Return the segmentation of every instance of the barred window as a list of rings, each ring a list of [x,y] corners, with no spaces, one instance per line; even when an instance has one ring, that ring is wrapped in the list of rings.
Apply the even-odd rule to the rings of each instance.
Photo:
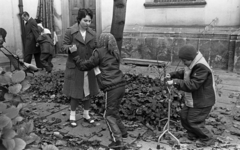
[[[198,5],[206,5],[206,0],[146,0],[146,2],[144,4],[145,7],[163,6],[183,6]]]
[[[154,0],[154,2],[189,2],[194,1],[195,2],[200,0]]]

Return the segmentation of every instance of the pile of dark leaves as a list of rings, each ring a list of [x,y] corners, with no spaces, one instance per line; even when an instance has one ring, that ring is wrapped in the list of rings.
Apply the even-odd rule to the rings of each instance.
[[[167,117],[168,111],[168,100],[169,98],[173,99],[171,106],[171,117],[175,120],[179,120],[179,112],[183,105],[181,99],[181,93],[175,89],[171,89],[170,91],[173,96],[169,97],[169,91],[160,79],[156,78],[155,79],[141,75],[129,74],[125,74],[125,78],[127,82],[125,91],[125,95],[121,103],[120,114],[123,119],[134,121],[138,121],[144,123],[148,123],[154,126],[158,125],[159,121]],[[37,76],[31,80],[31,88],[27,91],[33,95],[32,100],[42,101],[50,101],[64,104],[69,103],[69,99],[63,95],[62,90],[64,82],[64,71],[58,71],[49,76]],[[104,104],[105,106],[104,97],[102,93],[93,98],[92,108],[95,113],[102,114],[104,111]]]

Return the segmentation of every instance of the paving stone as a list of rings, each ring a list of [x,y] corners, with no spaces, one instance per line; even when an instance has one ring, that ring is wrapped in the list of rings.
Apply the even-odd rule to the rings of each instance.
[[[70,134],[70,135],[82,138],[86,140],[88,140],[95,135],[92,134],[97,133],[103,129],[101,128],[107,128],[105,122],[103,120],[98,122],[101,124],[98,126],[94,126],[90,124],[85,122],[82,117],[79,119],[77,119],[77,122],[78,126],[73,128],[74,127],[67,126],[62,129],[70,132],[67,133]],[[92,126],[90,127],[84,127],[86,126]],[[61,133],[61,130],[60,131]]]

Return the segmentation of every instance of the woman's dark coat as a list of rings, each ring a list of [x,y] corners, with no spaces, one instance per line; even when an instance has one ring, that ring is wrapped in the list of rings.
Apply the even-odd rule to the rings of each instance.
[[[62,49],[63,51],[68,53],[68,48],[74,44],[77,46],[77,54],[78,52],[80,58],[84,58],[87,59],[91,56],[93,51],[96,47],[96,34],[93,30],[89,28],[86,32],[86,35],[85,42],[79,30],[78,24],[76,23],[71,27],[67,29],[64,37]],[[84,76],[84,72],[78,69],[73,61],[73,56],[72,58],[69,54],[68,56],[66,66],[64,81],[63,93],[68,96],[75,98],[81,99],[84,97],[83,90]],[[89,70],[88,73],[89,85],[90,91],[90,95],[94,95],[98,94],[99,90],[95,75],[93,70]]]

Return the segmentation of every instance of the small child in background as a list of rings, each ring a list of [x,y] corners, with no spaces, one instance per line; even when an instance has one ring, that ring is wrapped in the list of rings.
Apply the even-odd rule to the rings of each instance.
[[[45,69],[48,74],[52,72],[53,65],[52,62],[51,63],[54,54],[54,50],[53,39],[51,37],[51,33],[49,29],[44,28],[40,25],[38,23],[38,28],[40,33],[42,34],[38,37],[37,42],[39,44],[41,51],[40,60],[43,65]]]

